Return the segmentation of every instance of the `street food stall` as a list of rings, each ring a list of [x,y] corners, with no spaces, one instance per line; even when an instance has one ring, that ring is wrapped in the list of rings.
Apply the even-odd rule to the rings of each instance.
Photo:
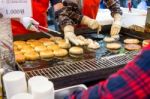
[[[104,24],[102,31],[97,35],[97,30],[93,30],[85,28],[76,29],[75,33],[77,34],[79,38],[88,43],[94,42],[99,45],[95,47],[87,45],[79,46],[75,46],[71,44],[62,46],[64,43],[63,34],[59,34],[54,31],[47,33],[43,31],[39,33],[30,33],[30,34],[14,36],[13,39],[14,39],[13,43],[15,56],[16,58],[15,71],[21,71],[24,73],[28,80],[33,77],[38,76],[43,76],[45,77],[54,84],[55,92],[55,99],[63,99],[66,95],[71,93],[76,90],[85,90],[88,88],[84,85],[79,85],[81,84],[92,85],[94,81],[98,81],[106,79],[110,75],[114,73],[120,69],[126,64],[133,59],[134,56],[139,52],[143,45],[143,41],[150,39],[150,35],[147,31],[142,32],[146,21],[147,12],[141,11],[140,16],[136,16],[137,18],[142,19],[142,21],[133,23],[129,21],[130,17],[127,19],[128,14],[124,16],[122,20],[123,24],[121,31],[119,35],[119,39],[113,39],[109,37],[110,25],[113,20],[106,14],[107,18],[105,16],[101,17],[106,19],[101,19],[97,15],[97,20]],[[134,28],[130,28],[129,24],[138,26]],[[43,84],[48,84],[47,82]],[[22,79],[25,80],[25,77]],[[124,8],[124,12],[126,11]],[[136,12],[138,11],[132,10]],[[6,80],[8,79],[3,79]],[[16,99],[18,98],[13,98]]]
[[[128,28],[122,27],[122,29],[119,35],[120,35],[120,40],[112,41],[106,41],[107,36],[109,36],[110,27],[109,25],[105,25],[100,34],[102,35],[96,35],[97,31],[95,31],[88,29],[77,29],[76,32],[77,35],[82,35],[87,38],[89,38],[98,42],[100,46],[100,48],[96,49],[91,49],[87,47],[89,46],[79,46],[84,49],[84,53],[77,54],[73,56],[70,54],[69,49],[71,47],[67,48],[68,54],[64,55],[63,57],[55,56],[55,55],[49,58],[43,59],[43,58],[35,60],[36,61],[27,61],[29,60],[20,63],[16,62],[16,70],[20,70],[25,72],[28,78],[39,75],[48,77],[50,79],[49,80],[53,81],[56,89],[57,89],[78,84],[83,83],[89,84],[90,82],[98,80],[102,80],[106,79],[109,75],[115,72],[122,67],[131,60],[133,59],[133,58],[139,51],[141,49],[143,40],[149,39],[150,37],[149,33],[144,33],[140,31],[136,31]],[[32,33],[26,36],[22,35],[14,37],[14,42],[17,41],[25,41],[27,42],[34,39],[35,40],[40,40],[44,39],[47,41],[46,39],[50,39],[54,38],[42,33]],[[110,43],[114,43],[117,45],[118,43],[119,47],[117,48],[110,48],[106,45],[112,44]],[[53,36],[62,38],[64,36],[54,33],[50,33],[54,35]],[[104,22],[113,21],[108,19]],[[135,45],[127,45],[130,44],[137,44],[134,46]],[[60,40],[54,41],[54,40],[52,41],[58,43],[56,42]],[[145,18],[146,20],[146,15]]]

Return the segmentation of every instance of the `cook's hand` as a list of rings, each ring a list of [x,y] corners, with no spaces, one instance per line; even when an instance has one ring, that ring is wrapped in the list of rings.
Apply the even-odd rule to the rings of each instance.
[[[85,45],[83,43],[85,42],[83,42],[78,38],[77,37],[74,33],[74,27],[70,25],[68,25],[64,27],[64,38],[68,44],[69,42],[69,41],[74,44],[77,45]]]
[[[93,29],[99,29],[100,32],[101,30],[101,24],[97,21],[86,16],[83,16],[82,21],[81,19],[81,24],[86,25],[90,28]]]
[[[121,29],[121,15],[119,14],[115,14],[114,17],[114,21],[112,25],[110,34],[111,36],[118,35]]]
[[[25,18],[21,18],[20,22],[22,23],[25,28],[32,31],[39,32],[38,28],[35,26],[38,26],[40,24],[32,18],[28,17],[23,17]]]

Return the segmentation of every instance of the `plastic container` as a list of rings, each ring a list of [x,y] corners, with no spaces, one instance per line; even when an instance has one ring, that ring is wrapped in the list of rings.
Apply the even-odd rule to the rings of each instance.
[[[85,85],[81,84],[82,85],[78,85],[65,88],[57,90],[55,90],[55,99],[63,99],[67,96],[70,95],[75,91],[82,91],[87,89],[87,87]]]

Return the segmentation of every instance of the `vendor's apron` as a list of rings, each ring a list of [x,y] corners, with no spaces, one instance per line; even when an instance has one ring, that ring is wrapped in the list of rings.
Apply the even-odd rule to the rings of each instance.
[[[82,12],[84,16],[85,15],[91,18],[95,19],[97,15],[98,10],[100,2],[100,0],[80,0],[82,1],[81,4],[83,2]]]
[[[32,0],[32,4],[33,18],[40,23],[40,25],[47,27],[48,26],[47,23],[47,11],[49,4],[49,0]],[[19,22],[14,20],[12,20],[11,24],[12,22],[12,29],[13,35],[18,35],[30,33],[31,31],[26,30],[24,26]]]

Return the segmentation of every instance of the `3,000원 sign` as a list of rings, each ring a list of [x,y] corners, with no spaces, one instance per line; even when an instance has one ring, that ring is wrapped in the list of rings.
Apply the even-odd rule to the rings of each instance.
[[[5,18],[12,18],[27,17],[31,17],[32,15],[32,13],[31,0],[0,0],[0,13],[2,13]]]

